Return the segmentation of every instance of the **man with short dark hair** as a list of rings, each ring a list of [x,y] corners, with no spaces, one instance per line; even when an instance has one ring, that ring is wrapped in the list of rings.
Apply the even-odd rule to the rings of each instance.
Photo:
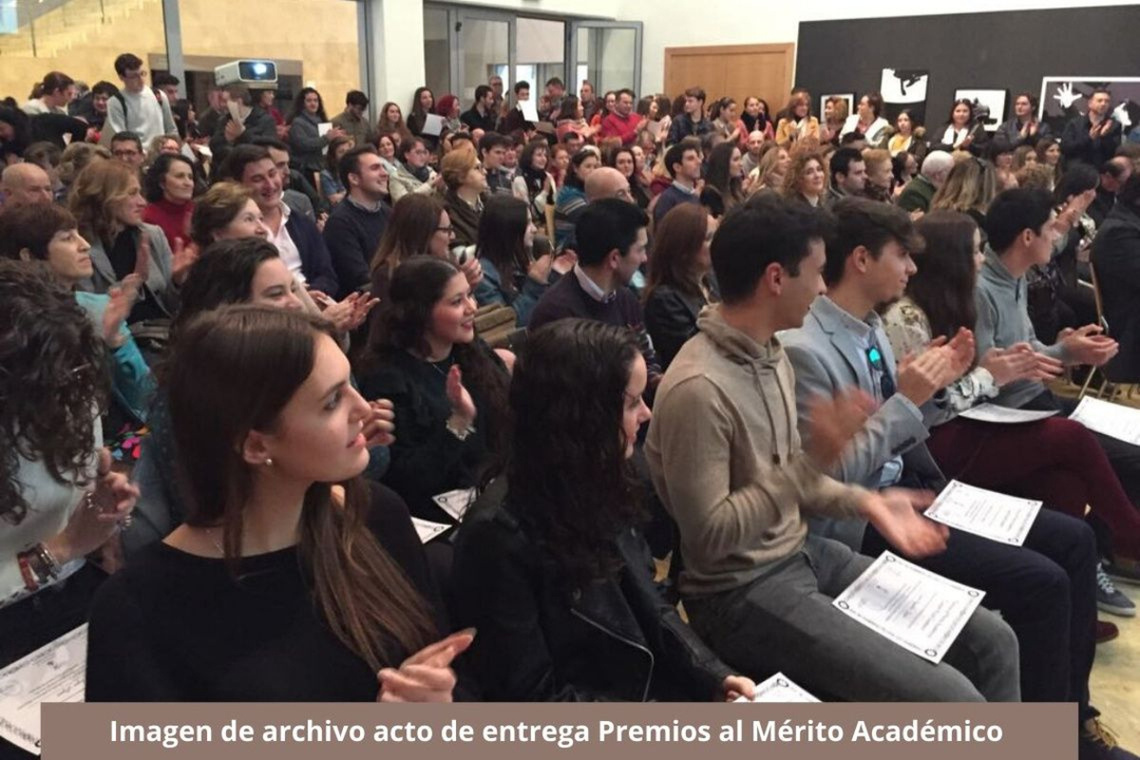
[[[153,85],[154,89],[163,93],[167,99],[168,103],[173,104],[179,100],[179,87],[181,83],[179,78],[169,73],[161,73],[155,75],[153,79]]]
[[[836,541],[808,533],[807,517],[862,518],[893,538],[903,554],[913,558],[935,554],[945,548],[945,529],[922,517],[915,509],[922,495],[900,489],[881,494],[834,480],[823,473],[849,437],[830,426],[801,448],[792,369],[777,334],[801,325],[814,299],[824,290],[825,240],[831,234],[829,215],[777,197],[757,196],[722,220],[711,245],[712,266],[721,287],[722,302],[701,312],[697,334],[680,349],[659,387],[645,450],[656,491],[677,523],[684,560],[679,586],[692,626],[721,657],[752,673],[783,672],[810,691],[849,701],[1016,701],[1019,695],[1015,637],[997,615],[979,607],[941,663],[933,665],[841,613],[831,602],[871,565],[871,559]],[[847,418],[854,402],[819,401],[838,417]]]
[[[217,161],[224,160],[225,155],[232,146],[243,144],[251,144],[260,139],[277,139],[277,126],[272,116],[263,108],[245,84],[233,83],[226,87],[227,111],[218,121],[209,144]],[[236,122],[230,110],[235,104],[238,118]]]
[[[544,293],[532,313],[528,328],[534,330],[549,322],[568,317],[584,318],[631,329],[636,335],[649,372],[649,393],[660,379],[661,371],[652,342],[645,327],[640,303],[628,286],[641,266],[647,261],[647,215],[637,205],[618,198],[608,198],[589,203],[581,212],[575,226],[575,250],[579,259],[572,272],[562,277]]]
[[[45,75],[41,83],[43,92],[39,98],[29,100],[20,108],[30,116],[45,114],[68,114],[67,106],[74,99],[76,90],[74,80],[62,72],[53,71]]]
[[[333,208],[322,232],[340,285],[339,293],[333,294],[338,301],[370,282],[370,263],[388,223],[392,211],[385,201],[388,191],[388,175],[374,146],[365,145],[352,149],[341,158],[338,167],[341,182],[347,190],[346,197]]]
[[[350,90],[346,96],[346,105],[345,110],[331,119],[333,126],[342,130],[353,139],[356,147],[361,147],[373,144],[376,136],[376,131],[366,115],[369,104],[369,98],[360,90]]]
[[[996,196],[987,213],[986,230],[989,239],[975,293],[977,305],[976,344],[979,357],[992,348],[1004,349],[1022,343],[1028,343],[1038,352],[1069,365],[1105,366],[1120,352],[1119,342],[1105,335],[1099,325],[1089,324],[1075,330],[1063,329],[1054,345],[1046,345],[1037,339],[1028,317],[1026,273],[1033,266],[1048,263],[1056,241],[1061,234],[1053,211],[1051,195],[1044,189],[1012,189]],[[1018,380],[1003,386],[993,403],[1016,408],[1055,410],[1067,415],[1075,411],[1077,400],[1056,396],[1039,380]],[[1094,432],[1129,498],[1135,504],[1140,504],[1140,447]],[[1113,568],[1113,573],[1140,580],[1140,567],[1127,568],[1119,564]]]
[[[927,420],[946,419],[945,387],[969,369],[974,359],[972,337],[966,329],[898,365],[875,307],[901,298],[916,267],[910,253],[924,245],[907,213],[896,207],[862,198],[846,198],[835,205],[836,233],[827,243],[824,274],[828,292],[815,300],[803,327],[780,334],[795,372],[799,432],[807,445],[813,444],[815,413],[810,400],[856,389],[875,401],[872,411],[826,472],[843,481],[876,490],[900,486],[940,492],[948,482],[924,442],[929,436]],[[1076,701],[1084,703],[1082,721],[1093,717],[1087,706],[1087,684],[1095,646],[1097,557],[1093,532],[1084,522],[1054,510],[1040,510],[1022,546],[1010,546],[951,528],[946,552],[914,560],[927,570],[986,592],[984,604],[997,610],[1018,635],[1023,701]],[[811,531],[838,539],[873,558],[894,547],[892,538],[862,520],[828,520],[813,523]]]
[[[142,141],[139,135],[133,132],[118,132],[111,137],[110,148],[112,155],[115,159],[124,163],[136,170],[141,172],[146,156]]]
[[[565,85],[559,77],[556,76],[551,78],[546,82],[545,91],[538,105],[538,111],[541,118],[546,121],[553,121],[553,117],[560,109],[562,99],[565,93]]]
[[[479,85],[475,91],[475,99],[472,107],[460,115],[460,121],[472,130],[481,129],[486,133],[494,131],[498,120],[494,105],[494,90],[488,85]]]
[[[504,166],[504,161],[507,151],[512,145],[510,138],[495,132],[487,132],[479,142],[479,152],[487,179],[487,189],[490,194],[496,194],[509,195],[513,194],[512,179],[509,172]]]
[[[308,288],[318,290],[328,295],[339,292],[339,286],[326,245],[314,222],[293,211],[282,199],[282,179],[277,166],[266,147],[242,144],[232,149],[218,171],[218,179],[238,182],[249,189],[262,214],[264,223],[269,232],[269,241],[275,245],[283,262]]]
[[[1096,87],[1086,98],[1087,113],[1075,117],[1066,124],[1061,139],[1061,149],[1067,161],[1082,161],[1097,168],[1114,156],[1116,150],[1121,143],[1122,130],[1120,124],[1111,115],[1111,94],[1103,87]]]
[[[588,80],[583,80],[580,87],[579,96],[579,101],[583,110],[583,119],[588,125],[592,120],[594,115],[598,113],[602,106],[596,95],[595,89],[592,83]]]
[[[71,115],[84,120],[92,129],[97,131],[102,129],[106,118],[109,99],[118,92],[118,88],[106,81],[100,80],[94,84],[89,92],[71,103],[68,110]],[[88,139],[96,140],[98,136],[92,136]]]
[[[112,134],[127,131],[137,133],[145,145],[158,136],[178,134],[167,96],[163,93],[157,93],[146,85],[146,73],[143,67],[143,61],[131,53],[124,53],[117,57],[114,63],[115,70],[123,84],[118,93],[108,101],[107,126]]]
[[[701,138],[712,130],[712,123],[705,116],[705,103],[707,96],[704,90],[699,87],[691,87],[684,92],[684,112],[673,117],[667,141],[671,145],[676,144],[686,137],[694,137]]]
[[[314,222],[318,221],[315,209],[320,207],[320,199],[315,189],[302,173],[291,166],[289,145],[281,140],[271,137],[257,137],[248,144],[256,145],[267,149],[281,177],[283,189],[282,198],[291,210]]]
[[[848,196],[857,196],[863,193],[866,183],[866,166],[860,151],[846,147],[838,149],[831,157],[829,166],[832,180],[828,190],[825,203],[829,206]]]
[[[642,120],[640,116],[633,112],[635,94],[629,89],[621,89],[616,94],[615,111],[601,120],[600,139],[619,137],[623,146],[631,146],[637,139],[637,134],[641,127]]]
[[[520,129],[528,131],[534,129],[534,125],[524,117],[519,104],[530,100],[530,83],[524,80],[516,83],[513,88],[516,103],[501,120],[500,127],[503,134],[509,134]]]
[[[666,152],[664,158],[665,168],[673,179],[673,183],[658,196],[653,212],[655,226],[674,207],[683,203],[700,203],[697,185],[701,177],[702,160],[699,145],[694,139],[690,138],[671,146]]]

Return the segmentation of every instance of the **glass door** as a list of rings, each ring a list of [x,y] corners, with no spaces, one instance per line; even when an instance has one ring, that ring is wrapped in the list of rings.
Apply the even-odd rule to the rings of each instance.
[[[469,108],[474,99],[475,90],[479,85],[487,84],[492,75],[498,74],[503,77],[504,93],[509,93],[514,81],[511,75],[515,67],[516,33],[516,18],[512,15],[475,11],[460,11],[456,27],[457,45],[452,49],[458,52],[458,87],[451,92],[460,98],[462,109]]]
[[[578,92],[583,79],[589,79],[597,93],[627,88],[640,95],[643,26],[641,22],[601,21],[573,21],[568,24],[567,34],[569,52],[567,71],[568,87],[570,82],[574,83],[574,92]]]

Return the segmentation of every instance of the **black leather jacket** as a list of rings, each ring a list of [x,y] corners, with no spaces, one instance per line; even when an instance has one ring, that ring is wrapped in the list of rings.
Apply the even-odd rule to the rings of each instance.
[[[704,701],[720,698],[722,680],[732,672],[699,638],[660,595],[654,583],[652,557],[641,534],[632,529],[621,534],[616,542],[624,564],[616,576],[580,589],[567,590],[554,567],[508,509],[494,508],[467,518],[457,546],[452,580],[453,604],[459,624],[479,629],[473,648],[464,656],[465,664],[484,689],[484,698],[493,701],[646,701],[653,700]]]

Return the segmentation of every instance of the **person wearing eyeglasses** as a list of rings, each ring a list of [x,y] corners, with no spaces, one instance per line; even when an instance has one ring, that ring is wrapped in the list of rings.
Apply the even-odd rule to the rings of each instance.
[[[108,102],[105,133],[111,135],[129,130],[137,134],[145,145],[158,136],[178,133],[169,102],[163,93],[157,93],[146,85],[146,73],[141,59],[130,53],[123,53],[114,61],[114,69],[124,85]]]
[[[393,205],[408,193],[431,193],[441,190],[445,187],[441,178],[429,165],[431,153],[422,138],[412,137],[403,139],[396,151],[395,157],[399,159],[395,164],[395,172],[389,171],[389,191]]]
[[[837,231],[827,246],[824,276],[828,291],[814,302],[804,325],[781,336],[795,371],[799,432],[809,446],[813,436],[813,399],[857,389],[874,399],[875,407],[827,472],[838,479],[874,490],[900,486],[939,492],[947,483],[925,442],[930,433],[926,423],[949,403],[945,389],[971,367],[975,358],[974,334],[963,327],[955,335],[938,337],[921,354],[904,357],[898,365],[875,307],[902,298],[910,276],[918,270],[910,254],[924,245],[907,213],[898,208],[861,198],[847,198],[834,205]],[[1082,521],[1056,511],[1041,510],[1021,547],[1009,546],[952,528],[945,553],[916,560],[923,568],[985,592],[984,606],[999,610],[1019,639],[1021,697],[1025,701],[1078,701],[1087,706],[1087,677],[1092,665],[1096,618],[1095,598],[1097,554],[1092,530]],[[815,532],[840,539],[856,550],[875,557],[894,545],[890,537],[861,519],[828,519],[812,525]]]
[[[322,232],[339,282],[339,292],[335,295],[338,301],[371,282],[370,263],[388,224],[393,209],[386,203],[388,196],[389,176],[376,149],[369,145],[352,149],[341,158],[338,168],[342,183],[348,190],[346,197],[334,207]]]

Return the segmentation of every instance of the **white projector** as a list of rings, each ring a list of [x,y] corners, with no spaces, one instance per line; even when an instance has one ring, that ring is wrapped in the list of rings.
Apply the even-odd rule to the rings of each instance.
[[[277,67],[273,61],[263,60],[237,60],[222,65],[215,68],[215,78],[217,86],[223,86],[235,83],[240,83],[262,88],[277,84]]]

